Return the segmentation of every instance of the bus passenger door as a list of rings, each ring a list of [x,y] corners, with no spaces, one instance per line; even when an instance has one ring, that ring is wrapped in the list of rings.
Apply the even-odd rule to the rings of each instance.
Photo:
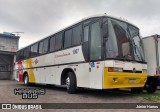
[[[89,37],[89,25],[85,25],[87,26],[84,26],[83,31],[83,43],[82,45],[83,55],[86,63],[87,62],[89,61],[89,39],[88,41]]]
[[[102,76],[103,72],[103,61],[101,61],[102,59],[102,43],[101,32],[100,21],[98,20],[99,21],[95,21],[90,24],[90,34],[89,43],[90,41],[89,46],[89,61],[90,59],[89,68],[89,76],[90,84],[90,88],[101,89],[102,89],[102,82],[103,84],[102,80],[103,74]]]
[[[83,40],[82,38],[83,41],[82,46],[82,50],[85,61],[86,62],[81,65],[82,67],[81,66],[82,71],[80,76],[79,74],[79,77],[76,77],[79,79],[79,83],[80,85],[78,86],[83,87],[88,87],[89,88],[90,87],[89,78],[89,24],[85,24],[84,26],[83,24]]]

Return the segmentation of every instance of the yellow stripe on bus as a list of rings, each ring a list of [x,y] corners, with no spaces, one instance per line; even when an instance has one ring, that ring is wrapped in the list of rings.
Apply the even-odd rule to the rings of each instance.
[[[25,62],[26,66],[26,68],[30,68],[31,69],[27,69],[27,70],[29,77],[29,82],[34,83],[35,83],[35,77],[34,72],[32,68],[33,68],[32,64],[32,60],[31,59],[27,59]]]

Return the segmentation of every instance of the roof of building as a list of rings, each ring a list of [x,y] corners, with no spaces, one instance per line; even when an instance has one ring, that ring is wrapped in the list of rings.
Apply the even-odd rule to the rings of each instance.
[[[21,37],[14,35],[16,34],[8,33],[9,34],[5,33],[0,33],[0,37],[15,38],[18,39]]]

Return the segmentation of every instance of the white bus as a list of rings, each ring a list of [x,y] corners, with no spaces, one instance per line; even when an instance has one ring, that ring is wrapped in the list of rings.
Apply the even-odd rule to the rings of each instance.
[[[70,93],[74,93],[78,87],[86,88],[101,89],[128,88],[132,88],[132,90],[137,91],[144,87],[145,83],[147,79],[147,65],[144,58],[141,39],[139,35],[139,29],[134,25],[124,20],[106,15],[99,15],[97,16],[89,17],[78,22],[70,26],[34,43],[24,48],[17,51],[17,55],[16,60],[14,73],[17,81],[23,81],[25,85],[36,83],[46,84],[61,85],[66,85],[67,91]]]

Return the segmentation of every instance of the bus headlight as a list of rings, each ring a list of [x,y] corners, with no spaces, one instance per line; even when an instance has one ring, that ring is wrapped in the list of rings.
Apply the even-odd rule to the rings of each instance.
[[[123,72],[123,68],[113,67],[109,67],[108,70],[108,72]]]
[[[147,73],[147,69],[142,69],[142,73]]]

